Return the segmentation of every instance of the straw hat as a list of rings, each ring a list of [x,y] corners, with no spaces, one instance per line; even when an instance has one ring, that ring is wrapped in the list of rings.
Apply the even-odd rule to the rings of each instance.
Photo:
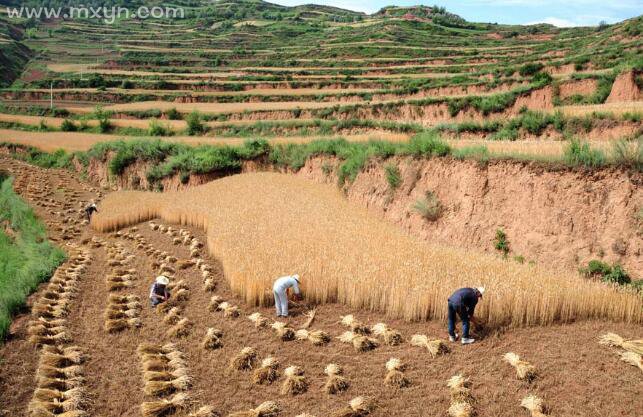
[[[480,293],[481,297],[484,295],[485,291],[485,287],[477,287],[476,290]]]
[[[166,277],[162,275],[161,275],[157,277],[155,281],[159,284],[162,285],[168,285],[169,283],[169,279]]]
[[[292,274],[292,278],[294,278],[299,284],[300,280],[300,276],[298,274],[294,274],[293,276]]]

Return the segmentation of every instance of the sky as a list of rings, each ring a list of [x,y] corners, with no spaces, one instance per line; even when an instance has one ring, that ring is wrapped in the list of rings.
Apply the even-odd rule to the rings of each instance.
[[[435,4],[445,7],[449,11],[457,14],[469,21],[514,24],[550,23],[559,27],[582,26],[593,26],[602,21],[609,23],[614,23],[643,14],[643,0],[435,0],[429,1],[413,0],[267,0],[274,3],[290,6],[311,3],[329,5],[362,12],[372,13],[387,5],[407,6],[420,4],[429,5]]]

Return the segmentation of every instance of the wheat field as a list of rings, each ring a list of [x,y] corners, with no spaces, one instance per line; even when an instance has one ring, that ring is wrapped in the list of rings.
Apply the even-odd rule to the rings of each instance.
[[[221,261],[232,289],[250,304],[263,305],[270,303],[272,298],[271,284],[275,278],[285,274],[301,274],[303,291],[308,300],[321,303],[337,301],[354,307],[386,312],[390,316],[411,320],[445,319],[447,298],[455,289],[465,286],[485,285],[489,291],[475,314],[492,326],[521,326],[565,322],[586,318],[602,318],[637,323],[643,322],[642,300],[635,294],[582,279],[469,251],[432,245],[409,236],[394,226],[347,202],[336,188],[277,173],[253,173],[227,177],[187,191],[162,193],[123,191],[109,194],[91,223],[95,229],[105,232],[158,217],[168,222],[197,226],[207,230],[209,251]]]

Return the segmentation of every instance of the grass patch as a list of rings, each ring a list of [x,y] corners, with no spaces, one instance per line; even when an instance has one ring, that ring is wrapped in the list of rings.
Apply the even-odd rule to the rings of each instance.
[[[431,191],[426,191],[425,195],[421,198],[416,201],[413,206],[414,210],[418,212],[421,216],[430,221],[434,221],[438,219],[441,215],[444,209],[443,205],[441,203],[435,194]]]
[[[401,185],[402,181],[399,168],[393,164],[387,164],[384,168],[387,181],[391,189],[394,190],[398,188]]]
[[[8,333],[12,316],[24,308],[26,297],[35,290],[39,284],[49,279],[54,271],[62,262],[65,258],[64,252],[47,240],[45,227],[25,201],[14,192],[12,179],[5,179],[0,186],[0,223],[4,226],[0,230],[0,340],[4,340]]]

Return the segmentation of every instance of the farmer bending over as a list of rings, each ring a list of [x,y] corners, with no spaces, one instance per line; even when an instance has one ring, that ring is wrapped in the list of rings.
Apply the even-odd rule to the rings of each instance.
[[[150,295],[149,295],[151,306],[154,307],[168,300],[170,296],[169,290],[166,288],[169,283],[169,279],[162,275],[157,277],[155,281],[152,285],[150,291]]]
[[[474,317],[474,311],[480,297],[481,299],[485,291],[484,287],[476,288],[461,288],[454,292],[448,299],[448,326],[449,340],[454,343],[459,336],[455,333],[456,314],[461,318],[463,330],[462,344],[469,344],[474,343],[475,339],[469,337],[469,333],[470,321],[476,324],[477,322]]]
[[[93,200],[91,203],[91,204],[86,207],[84,211],[88,222],[91,221],[91,218],[94,212],[98,212],[97,206]]]
[[[300,279],[299,275],[296,274],[291,276],[286,276],[278,278],[274,283],[273,288],[273,292],[275,301],[276,313],[276,317],[288,317],[288,295],[287,293],[288,289],[293,288],[296,299],[302,299],[299,287]]]

